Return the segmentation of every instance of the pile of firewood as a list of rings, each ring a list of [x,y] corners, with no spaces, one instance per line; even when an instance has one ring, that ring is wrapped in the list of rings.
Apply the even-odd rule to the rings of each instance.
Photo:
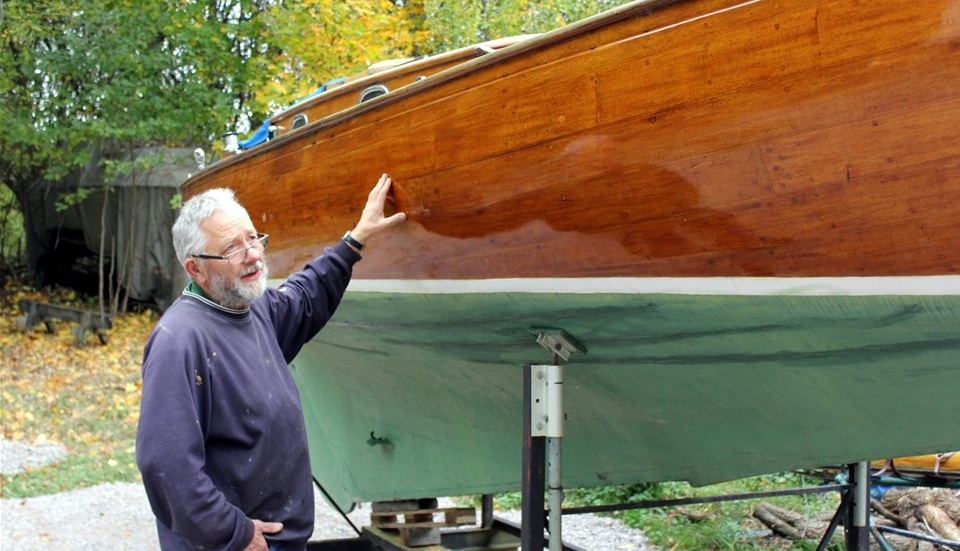
[[[894,489],[885,493],[880,503],[873,503],[873,509],[881,516],[873,521],[878,525],[887,524],[902,528],[915,533],[929,535],[939,539],[955,542],[960,546],[960,494],[955,490],[918,488]],[[939,548],[933,544],[890,534],[887,538],[894,549],[912,551],[933,551]]]
[[[954,543],[947,546],[879,530],[891,547],[897,551],[938,551],[942,549],[958,549],[960,545],[960,491],[945,489],[917,488],[895,488],[887,491],[880,500],[872,500],[872,523],[875,528],[886,526]],[[819,540],[826,531],[831,515],[824,518],[809,519],[794,511],[766,503],[759,503],[752,514],[775,533],[795,540],[804,539]],[[880,549],[879,543],[871,542],[871,549]],[[841,527],[836,537],[840,537]]]

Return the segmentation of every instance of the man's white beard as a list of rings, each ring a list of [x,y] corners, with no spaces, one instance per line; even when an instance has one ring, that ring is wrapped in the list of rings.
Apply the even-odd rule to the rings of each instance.
[[[212,278],[210,282],[211,287],[210,292],[212,298],[221,305],[227,308],[238,310],[242,310],[246,308],[255,300],[264,294],[267,286],[268,274],[268,268],[263,258],[253,266],[241,273],[240,277],[260,270],[259,278],[252,282],[245,282],[239,279],[235,279],[225,274],[219,274]]]

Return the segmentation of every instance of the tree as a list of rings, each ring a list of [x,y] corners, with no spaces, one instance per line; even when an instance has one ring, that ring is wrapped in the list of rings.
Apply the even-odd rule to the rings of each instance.
[[[270,108],[262,114],[266,116],[314,92],[329,80],[354,74],[364,69],[371,63],[393,57],[403,57],[413,54],[418,39],[422,39],[424,32],[411,23],[417,20],[417,13],[410,6],[385,0],[369,0],[346,2],[339,0],[301,0],[296,6],[288,5],[283,25],[275,25],[270,28],[271,40],[278,45],[275,55],[263,61],[269,64],[265,72],[274,76],[256,90],[261,105]]]
[[[85,166],[93,150],[112,152],[103,158],[111,164],[101,194],[109,196],[111,179],[145,168],[133,162],[133,152],[147,146],[207,143],[241,119],[265,108],[255,101],[256,89],[273,77],[269,64],[261,61],[275,56],[278,50],[263,38],[284,12],[278,2],[239,0],[196,1],[188,0],[114,0],[94,2],[71,0],[6,0],[0,32],[0,123],[5,130],[0,137],[0,181],[12,190],[26,219],[27,240],[35,245],[42,237],[33,233],[28,219],[40,211],[55,182]],[[109,244],[101,237],[100,259],[109,255]],[[64,199],[81,201],[89,189]]]
[[[61,0],[41,0],[34,2],[8,1],[5,5],[4,24],[0,31],[4,54],[0,61],[1,124],[6,131],[0,137],[0,172],[4,182],[15,194],[25,217],[28,242],[38,243],[42,237],[33,232],[29,219],[41,211],[50,184],[86,165],[92,148],[102,148],[126,154],[144,145],[192,142],[201,137],[232,111],[215,84],[202,80],[184,61],[185,48],[179,44],[180,37],[202,43],[200,32],[175,34],[178,14],[167,2],[120,0],[101,2],[77,2]],[[106,257],[106,243],[101,235],[100,258]],[[89,190],[84,190],[72,199],[81,200]],[[184,124],[184,120],[195,120],[201,124]],[[109,194],[109,185],[100,192]],[[101,271],[101,296],[104,275]]]
[[[467,0],[460,2],[449,2],[445,0],[424,0],[426,19],[430,35],[432,50],[438,52],[497,38],[515,35],[545,32],[596,14],[624,3],[625,0]]]

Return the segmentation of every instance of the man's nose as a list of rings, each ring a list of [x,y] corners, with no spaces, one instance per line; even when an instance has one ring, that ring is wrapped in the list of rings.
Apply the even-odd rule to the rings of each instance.
[[[264,253],[264,249],[256,246],[247,248],[245,260],[246,264],[253,263],[262,259]]]

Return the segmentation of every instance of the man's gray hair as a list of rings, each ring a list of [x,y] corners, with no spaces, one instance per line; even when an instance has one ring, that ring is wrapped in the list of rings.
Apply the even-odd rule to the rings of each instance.
[[[202,254],[207,244],[206,239],[200,228],[201,223],[218,211],[242,207],[237,201],[233,190],[225,188],[213,188],[193,197],[184,204],[172,228],[173,243],[178,260],[182,266],[186,259],[194,254]]]

